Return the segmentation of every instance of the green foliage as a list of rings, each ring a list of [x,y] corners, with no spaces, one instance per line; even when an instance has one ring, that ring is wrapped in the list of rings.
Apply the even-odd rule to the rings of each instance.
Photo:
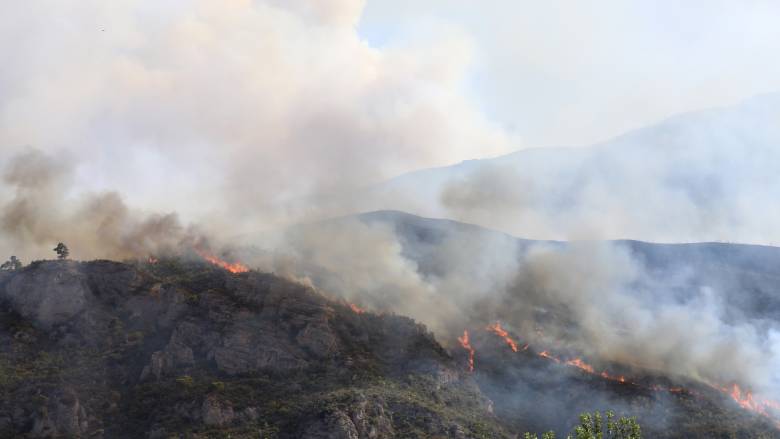
[[[542,434],[542,439],[555,439],[555,434],[553,431],[549,431]],[[526,432],[524,436],[524,439],[538,439],[538,436],[535,434],[533,434]]]
[[[213,381],[211,384],[211,388],[215,391],[220,392],[224,392],[225,388],[225,383],[222,381]]]
[[[641,439],[641,429],[634,417],[629,418],[623,417],[615,420],[615,414],[611,411],[605,412],[606,418],[605,420],[599,411],[592,413],[585,413],[580,416],[580,424],[574,428],[574,435],[568,435],[566,439]],[[542,439],[555,439],[555,433],[551,431],[542,434]],[[538,435],[526,432],[523,439],[538,439]]]
[[[190,388],[194,386],[194,381],[192,377],[188,375],[184,375],[176,378],[176,382],[180,384],[186,388]]]

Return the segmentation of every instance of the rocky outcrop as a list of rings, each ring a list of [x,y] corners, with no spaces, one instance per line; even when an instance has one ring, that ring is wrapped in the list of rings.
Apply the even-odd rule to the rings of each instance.
[[[53,263],[41,264],[33,270],[27,269],[12,277],[0,291],[0,299],[10,304],[15,311],[28,319],[40,328],[46,329],[67,322],[85,310],[93,295],[87,284],[86,277],[78,269],[78,265],[70,261],[58,261]]]
[[[226,402],[221,400],[214,395],[209,395],[204,400],[201,407],[201,417],[204,424],[210,426],[222,426],[229,425],[235,418],[235,414],[231,405]]]
[[[39,408],[39,412],[32,418],[32,429],[30,433],[30,437],[41,438],[79,437],[88,431],[89,425],[86,410],[81,404],[79,398],[72,389],[54,392],[46,399],[46,403]]]
[[[313,422],[303,431],[302,437],[314,439],[361,439],[356,427],[348,415],[342,411],[336,410],[325,415],[324,417]]]
[[[368,397],[358,392],[354,401],[345,408],[331,410],[326,412],[306,425],[302,432],[301,437],[322,438],[377,439],[386,439],[396,437],[391,416],[382,398],[376,397]]]
[[[360,394],[350,410],[350,418],[357,432],[360,439],[381,439],[394,437],[394,432],[392,419],[382,398],[368,398]]]

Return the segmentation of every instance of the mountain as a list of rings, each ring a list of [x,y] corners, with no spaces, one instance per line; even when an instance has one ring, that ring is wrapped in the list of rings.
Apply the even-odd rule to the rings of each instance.
[[[377,438],[406,437],[509,438],[527,430],[554,428],[568,432],[574,421],[571,411],[616,408],[622,414],[638,415],[647,438],[780,437],[778,430],[765,418],[743,410],[721,392],[693,382],[645,373],[640,382],[618,382],[549,360],[533,347],[514,353],[500,336],[472,327],[471,345],[476,352],[474,371],[468,369],[468,352],[455,340],[438,341],[425,327],[403,316],[365,311],[295,282],[256,271],[233,273],[202,261],[181,257],[142,262],[113,262],[37,261],[20,270],[0,272],[0,437],[151,437]],[[419,231],[435,240],[438,221],[424,221]],[[665,392],[644,384],[669,387]],[[462,226],[450,222],[444,229]]]
[[[405,317],[360,312],[343,303],[327,299],[308,287],[260,272],[233,274],[207,263],[165,258],[155,263],[40,261],[18,271],[0,271],[0,437],[104,437],[108,438],[227,437],[307,437],[316,438],[421,437],[508,437],[474,383],[425,328]]]
[[[274,267],[372,311],[409,315],[429,326],[463,369],[473,361],[473,375],[482,393],[494,403],[494,411],[510,431],[545,430],[570,431],[572,419],[585,410],[612,408],[638,417],[649,437],[777,437],[775,401],[778,358],[773,347],[780,308],[780,247],[721,243],[662,244],[626,240],[606,241],[541,241],[518,238],[508,234],[453,220],[426,218],[398,211],[378,211],[296,226],[287,231],[278,248],[259,251],[267,259],[295,262]],[[252,250],[245,250],[244,257],[253,260]],[[467,332],[469,345],[463,344]]]
[[[729,241],[778,244],[780,237],[775,226],[780,210],[774,200],[780,188],[780,179],[776,171],[780,158],[780,92],[755,97],[732,106],[683,114],[596,145],[571,148],[530,148],[496,158],[466,161],[455,165],[418,171],[400,176],[375,187],[364,196],[364,210],[399,210],[423,216],[450,218],[536,239],[614,239],[627,238],[662,242]]]
[[[759,245],[713,242],[667,244],[630,240],[603,241],[626,251],[642,273],[646,274],[635,287],[673,295],[708,288],[716,290],[727,303],[727,308],[745,318],[780,320],[780,247]],[[350,225],[355,219],[363,223],[389,227],[401,246],[404,257],[414,262],[422,276],[443,276],[448,267],[452,249],[463,249],[474,259],[487,258],[499,248],[502,257],[513,256],[521,260],[531,247],[542,245],[561,247],[567,244],[562,241],[543,241],[520,238],[504,233],[475,225],[452,220],[427,218],[398,211],[376,211],[336,220]],[[473,277],[480,277],[475,273],[469,273]],[[459,266],[463,271],[470,268]]]

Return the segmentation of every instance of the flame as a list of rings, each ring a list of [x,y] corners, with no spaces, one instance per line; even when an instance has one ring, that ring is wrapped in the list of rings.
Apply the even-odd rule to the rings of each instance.
[[[365,313],[365,310],[352,303],[348,303],[348,305],[352,311],[356,313],[357,314],[361,314]]]
[[[733,399],[738,405],[744,409],[761,415],[772,421],[779,430],[780,428],[780,420],[777,419],[777,412],[780,411],[780,404],[776,401],[756,397],[749,391],[744,391],[735,383],[728,387],[721,387],[713,386]]]
[[[552,356],[548,351],[543,351],[538,354],[538,355],[542,357],[553,361],[557,363],[560,363],[560,360],[556,357]]]
[[[772,422],[780,430],[780,402],[756,397],[749,391],[744,391],[735,383],[726,387],[709,385],[713,388],[725,394],[735,401],[741,408],[762,415]],[[624,384],[628,384],[638,387],[660,392],[683,393],[694,395],[700,395],[698,392],[680,387],[667,387],[656,384],[644,385],[629,380],[623,375],[612,375],[605,370],[599,373],[595,371],[594,367],[578,357],[566,360],[562,360],[545,349],[538,353],[538,356],[556,363],[574,367],[588,374],[599,376],[604,379]],[[508,332],[503,329],[498,322],[486,328],[506,340],[507,344],[514,352],[518,352],[517,344],[509,337]],[[470,352],[469,368],[473,372],[473,349],[469,343],[468,332],[464,330],[464,336],[458,338],[462,346]],[[521,350],[528,350],[528,343]],[[537,334],[541,335],[541,330],[536,330]]]
[[[159,261],[160,260],[153,256],[149,256],[148,259],[148,263],[151,264],[157,264]]]
[[[469,334],[467,330],[464,330],[463,336],[457,338],[463,348],[467,350],[469,354],[468,364],[468,368],[469,372],[474,372],[474,357],[475,351],[473,347],[471,346],[469,338]]]
[[[227,262],[201,249],[195,248],[195,252],[200,256],[207,261],[212,264],[220,267],[232,273],[241,273],[248,272],[249,268],[243,264],[238,262],[232,263]]]
[[[574,358],[576,359],[569,360],[565,362],[565,364],[576,367],[582,370],[591,374],[595,374],[594,368],[590,365],[586,363],[579,358]]]
[[[507,344],[514,352],[518,352],[518,348],[517,344],[513,339],[509,337],[509,333],[501,327],[500,323],[497,322],[492,325],[489,325],[486,329],[493,332],[503,339]]]

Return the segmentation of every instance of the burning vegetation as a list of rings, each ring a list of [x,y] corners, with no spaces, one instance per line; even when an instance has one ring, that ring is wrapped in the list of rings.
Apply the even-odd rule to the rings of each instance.
[[[611,373],[606,370],[599,371],[593,366],[579,357],[566,358],[553,354],[548,350],[543,350],[533,355],[557,364],[575,368],[584,373],[616,383],[654,392],[666,392],[674,394],[686,394],[696,397],[700,396],[697,391],[678,386],[669,386],[657,384],[643,384],[637,379],[629,379],[624,375]],[[743,390],[738,384],[734,383],[727,386],[707,385],[733,400],[739,407],[766,418],[780,430],[780,403],[772,400],[756,397],[752,392]],[[503,328],[498,321],[485,327],[486,332],[494,334],[502,340],[513,353],[524,352],[530,347],[527,343],[520,349],[507,330]],[[464,330],[463,336],[457,338],[461,346],[468,351],[468,371],[473,372],[476,349],[471,344],[468,330]]]
[[[231,263],[221,259],[215,255],[208,252],[202,249],[198,248],[194,248],[194,251],[201,257],[208,262],[212,264],[222,268],[232,273],[241,273],[248,272],[249,268],[245,265],[239,262],[235,262]]]

